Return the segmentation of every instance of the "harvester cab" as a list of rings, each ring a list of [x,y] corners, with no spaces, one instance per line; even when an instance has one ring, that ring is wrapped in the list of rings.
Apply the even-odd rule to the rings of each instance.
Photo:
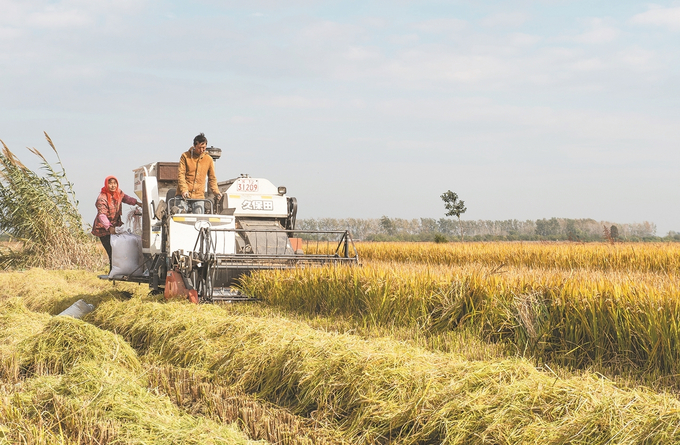
[[[358,255],[349,231],[296,230],[297,200],[287,195],[286,187],[276,186],[266,179],[243,175],[217,184],[222,195],[219,200],[209,192],[204,200],[187,200],[175,195],[178,176],[178,162],[156,162],[134,169],[134,192],[143,202],[141,245],[144,273],[140,276],[125,275],[109,276],[109,280],[129,281],[148,284],[153,291],[163,290],[166,298],[186,298],[193,302],[232,301],[253,299],[232,287],[242,275],[258,270],[317,266],[327,264],[358,264]],[[210,147],[206,150],[216,161],[222,152],[219,148]]]

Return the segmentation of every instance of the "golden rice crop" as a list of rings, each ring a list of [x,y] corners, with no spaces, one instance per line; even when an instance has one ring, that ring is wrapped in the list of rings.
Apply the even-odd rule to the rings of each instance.
[[[521,358],[470,361],[457,354],[426,350],[407,342],[327,332],[263,311],[261,315],[214,306],[156,303],[137,287],[131,300],[122,301],[120,293],[91,280],[78,285],[78,275],[29,273],[0,275],[10,289],[0,299],[20,294],[29,307],[55,313],[85,294],[98,298],[98,309],[86,318],[100,328],[121,334],[138,353],[157,366],[184,369],[174,376],[201,375],[200,385],[186,381],[161,386],[178,404],[199,403],[211,419],[219,405],[205,391],[241,391],[312,419],[324,431],[334,431],[349,443],[621,443],[680,443],[680,401],[671,395],[631,386],[624,390],[609,380],[592,374],[574,375],[537,368]],[[408,259],[385,262],[365,259],[363,268],[336,267],[256,273],[242,281],[242,288],[271,306],[308,314],[322,314],[369,327],[409,327],[427,332],[474,331],[491,340],[514,343],[519,354],[527,353],[553,367],[555,362],[572,366],[609,365],[620,371],[632,366],[649,378],[677,375],[680,350],[678,291],[680,280],[668,266],[653,268],[650,253],[637,269],[630,258],[575,250],[571,259],[537,251],[535,264],[525,250],[516,256],[526,258],[515,265],[497,262],[484,244],[478,244],[477,260],[458,267],[455,262]],[[5,387],[0,387],[0,411],[14,419],[38,419],[51,427],[26,433],[54,432],[54,419],[38,417],[27,407],[36,406],[61,416],[94,391],[95,386],[83,385],[83,392],[62,389],[82,379],[105,382],[105,395],[146,391],[146,379],[127,367],[109,371],[109,358],[97,363],[103,374],[88,369],[94,359],[79,361],[69,357],[90,357],[87,348],[70,356],[49,356],[49,344],[64,345],[55,338],[40,346],[32,327],[25,332],[32,340],[8,339],[0,353],[26,346],[34,358],[20,360],[25,379],[19,398]],[[126,407],[105,416],[97,404],[81,418],[67,430],[119,431]],[[79,322],[65,326],[47,322],[39,332],[52,336],[75,327],[87,337],[99,331],[81,330]],[[143,418],[134,417],[137,434],[150,434]],[[123,377],[136,387],[117,387],[110,378]],[[136,397],[122,396],[122,404],[132,404]],[[276,414],[271,423],[273,429],[283,418]],[[52,370],[66,374],[30,374]],[[193,391],[204,391],[203,395],[186,395]],[[57,394],[44,388],[61,388]]]
[[[677,277],[655,274],[639,274],[634,280],[627,274],[616,272],[607,273],[586,271],[567,272],[559,270],[522,270],[496,274],[493,268],[477,267],[457,268],[375,263],[360,268],[332,267],[255,273],[242,279],[241,287],[247,294],[256,295],[271,304],[306,313],[352,317],[366,325],[400,325],[415,326],[434,332],[472,326],[490,340],[511,340],[520,353],[528,352],[539,358],[575,367],[609,364],[621,371],[632,367],[649,372],[651,376],[677,374],[680,370],[680,283]]]
[[[213,381],[233,384],[245,391],[337,428],[352,443],[404,443],[481,444],[485,443],[604,444],[672,443],[680,441],[680,401],[668,394],[656,394],[642,388],[624,390],[605,379],[590,375],[563,379],[547,371],[540,371],[523,359],[511,359],[492,362],[462,360],[458,355],[427,351],[385,338],[364,340],[352,335],[321,332],[301,323],[281,319],[235,316],[216,306],[197,306],[179,303],[161,304],[133,299],[127,302],[107,301],[87,318],[100,327],[118,331],[141,353],[162,363],[191,368],[212,376]]]
[[[396,242],[378,243],[361,242],[356,244],[361,260],[376,261],[413,262],[430,264],[460,266],[474,263],[491,266],[521,266],[541,268],[554,268],[566,270],[584,269],[608,271],[625,271],[673,273],[680,272],[680,243],[589,243],[585,244],[573,243],[502,242],[484,243],[449,243],[445,244]]]

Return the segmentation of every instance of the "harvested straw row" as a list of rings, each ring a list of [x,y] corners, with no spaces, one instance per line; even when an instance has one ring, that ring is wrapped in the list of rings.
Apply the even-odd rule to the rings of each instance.
[[[332,445],[345,443],[341,438],[303,418],[294,415],[288,411],[249,396],[241,391],[237,391],[232,387],[223,386],[212,383],[205,373],[175,367],[170,365],[158,366],[150,365],[145,368],[151,387],[167,395],[178,405],[195,414],[203,415],[225,423],[239,422],[248,432],[249,437],[283,445],[302,445],[323,444]]]
[[[487,339],[511,341],[521,353],[526,352],[548,361],[579,368],[592,365],[613,366],[615,371],[628,371],[631,366],[653,378],[680,373],[680,285],[677,279],[630,280],[626,277],[589,273],[569,274],[559,271],[535,271],[528,273],[493,274],[484,269],[457,269],[376,264],[358,268],[335,267],[255,273],[242,279],[241,287],[248,294],[257,296],[274,305],[311,314],[352,317],[359,323],[369,326],[417,326],[434,334],[461,327],[473,327]]]
[[[27,338],[37,334],[42,330],[49,319],[49,315],[34,313],[28,310],[21,299],[17,298],[13,298],[0,303],[0,381],[8,383],[13,383],[19,381],[20,359],[20,351],[16,346]]]
[[[114,288],[109,281],[100,280],[92,272],[81,270],[48,270],[37,268],[33,268],[22,272],[8,272],[0,273],[0,300],[15,297],[21,297],[28,308],[34,311],[43,313],[58,314],[81,298],[86,298],[87,302],[96,305],[100,302],[113,298],[126,299],[134,294],[141,297],[148,294],[148,287],[135,284],[117,282]]]
[[[97,445],[109,443],[115,443],[117,425],[110,421],[106,421],[90,416],[90,411],[82,406],[76,408],[65,399],[57,394],[38,396],[39,388],[33,388],[29,391],[15,388],[0,388],[0,444],[22,444],[51,445],[55,444],[74,445]],[[48,388],[59,379],[42,378],[29,381],[30,383],[41,384]],[[49,412],[45,411],[37,413],[47,398],[50,397]]]
[[[564,379],[537,370],[526,361],[517,359],[492,362],[472,362],[458,359],[455,355],[429,352],[386,339],[366,341],[351,335],[339,335],[316,331],[305,325],[280,319],[230,316],[220,307],[149,303],[134,299],[124,303],[109,300],[87,317],[98,326],[119,332],[142,354],[175,366],[190,367],[210,374],[214,382],[231,384],[302,415],[309,415],[322,424],[333,425],[353,444],[402,443],[480,444],[484,443],[605,444],[671,443],[680,441],[680,401],[667,394],[656,394],[644,389],[622,390],[609,381],[592,376]]]
[[[668,273],[676,273],[680,271],[680,245],[676,243],[618,243],[613,245],[602,243],[577,244],[573,243],[522,243],[504,242],[482,243],[455,243],[445,244],[423,243],[390,242],[386,243],[356,243],[361,260],[377,261],[414,262],[432,264],[461,265],[476,263],[492,266],[504,265],[562,269],[566,270],[583,269],[657,272]]]
[[[0,400],[0,432],[9,443],[45,442],[60,443],[157,443],[236,444],[249,442],[237,428],[183,413],[166,397],[157,395],[147,389],[147,382],[136,354],[120,336],[99,329],[85,322],[67,317],[55,317],[44,321],[44,327],[39,333],[19,330],[22,340],[11,339],[5,343],[14,346],[19,357],[19,380],[10,388],[4,386]],[[22,320],[29,325],[32,318],[40,318],[13,301],[0,305],[0,314],[14,314],[14,321]],[[3,334],[7,335],[9,329],[3,329]]]
[[[249,433],[249,437],[278,443],[305,444],[327,444],[339,443],[341,439],[333,439],[333,432],[324,431],[285,411],[268,407],[242,394],[202,380],[196,375],[185,370],[145,366],[142,372],[150,380],[150,387],[166,394],[177,404],[184,407],[189,403],[191,412],[198,412],[222,423],[240,422]],[[78,299],[83,298],[97,305],[109,299],[121,299],[123,288],[136,291],[138,296],[146,298],[146,290],[135,285],[116,284],[117,290],[104,290],[111,285],[103,282],[82,271],[48,271],[40,269],[32,269],[25,272],[0,273],[0,286],[6,294],[19,295],[23,298],[8,298],[3,304],[14,309],[0,312],[0,352],[4,346],[1,342],[13,340],[13,351],[16,351],[15,343],[43,330],[49,318],[48,314],[31,312],[23,304],[35,309],[58,313]],[[15,382],[19,381],[18,351],[12,355],[0,353],[0,359],[11,358],[0,370],[8,370],[3,374],[12,374]],[[59,355],[38,365],[45,368],[55,368],[54,359],[59,359]],[[40,349],[45,349],[45,345],[37,341],[34,345]],[[19,328],[23,334],[19,335]]]
[[[2,402],[0,402],[0,415],[7,428],[0,434],[0,440],[5,439],[7,443],[86,444],[125,443],[120,433],[126,425],[111,419],[103,418],[98,410],[92,410],[82,401],[55,393],[53,389],[59,388],[60,379],[56,377],[35,377],[25,381],[21,387],[3,391]]]

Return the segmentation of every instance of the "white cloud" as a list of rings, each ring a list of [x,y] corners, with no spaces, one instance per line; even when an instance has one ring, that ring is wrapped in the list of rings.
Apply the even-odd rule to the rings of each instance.
[[[615,89],[618,81],[628,84],[639,81],[629,75],[644,72],[648,74],[663,68],[657,64],[645,64],[653,54],[640,48],[616,51],[603,51],[598,46],[582,45],[557,46],[555,42],[538,35],[515,33],[500,35],[483,35],[467,32],[459,38],[433,43],[427,39],[422,42],[414,39],[400,51],[398,44],[391,52],[383,46],[365,46],[339,42],[328,44],[308,52],[303,46],[290,60],[296,59],[295,65],[304,71],[313,66],[319,77],[408,90],[438,91],[464,87],[480,91],[514,91],[531,86],[554,88],[558,86],[575,91],[601,91]]]
[[[315,46],[319,46],[325,44],[342,44],[355,41],[357,36],[363,33],[363,28],[355,25],[348,25],[331,21],[325,20],[316,22],[304,27],[299,33],[300,40],[305,42],[310,45]]]
[[[364,26],[380,29],[385,28],[389,25],[389,21],[383,18],[379,17],[366,17],[362,19],[361,20],[361,24],[366,25]]]
[[[441,19],[434,19],[422,21],[414,23],[410,26],[411,28],[422,32],[436,34],[440,34],[457,33],[463,30],[467,27],[467,21],[454,18],[449,18]]]
[[[469,132],[475,140],[498,144],[499,149],[515,142],[526,141],[527,147],[535,144],[540,137],[547,136],[554,139],[550,146],[555,150],[586,141],[591,145],[616,148],[602,148],[599,153],[577,152],[568,155],[585,159],[607,155],[613,150],[620,153],[619,162],[632,162],[650,159],[661,161],[667,155],[667,148],[675,145],[675,141],[680,137],[680,131],[673,118],[663,119],[647,116],[643,113],[621,111],[615,112],[592,109],[561,109],[557,106],[531,106],[505,105],[484,97],[448,97],[444,99],[400,99],[381,101],[375,105],[375,114],[392,116],[404,121],[428,120],[462,124],[461,128],[475,128],[479,130]],[[653,148],[647,149],[644,153],[623,144],[629,141],[641,141]],[[678,158],[680,154],[674,154],[673,158]]]
[[[578,71],[596,71],[601,70],[606,68],[606,64],[599,58],[587,58],[585,59],[581,59],[576,61],[570,65],[573,70]]]
[[[0,0],[0,11],[3,11],[0,15],[0,24],[3,24],[14,27],[21,21],[24,14],[24,10],[26,9],[26,4],[15,0]]]
[[[246,116],[234,116],[229,120],[231,124],[238,125],[248,125],[256,123],[257,121],[255,118]]]
[[[442,50],[438,51],[428,51],[422,49],[405,51],[396,58],[386,63],[385,69],[389,75],[404,81],[416,81],[429,80],[459,82],[476,82],[486,79],[496,77],[501,73],[508,72],[509,68],[500,58],[489,55],[461,54],[455,51]]]
[[[609,20],[605,20],[597,18],[586,20],[586,24],[590,29],[578,35],[566,39],[577,43],[592,44],[599,44],[610,43],[616,40],[621,33],[619,29],[611,24]]]
[[[508,37],[508,41],[511,45],[520,46],[527,46],[534,45],[543,40],[542,36],[528,34],[522,33],[512,33],[507,36]]]
[[[392,44],[399,45],[406,45],[410,44],[417,43],[420,39],[419,35],[414,33],[407,34],[393,35],[388,38],[388,42]]]
[[[674,30],[680,30],[680,7],[673,7],[671,8],[657,8],[651,9],[643,13],[637,14],[630,19],[630,23],[641,25],[647,25],[667,27]]]
[[[500,13],[491,15],[484,18],[480,21],[480,25],[487,27],[517,27],[523,25],[529,18],[527,14],[519,12],[512,13]]]
[[[0,0],[0,24],[23,29],[41,29],[45,30],[58,29],[66,29],[74,31],[79,28],[92,26],[100,20],[111,20],[115,21],[121,16],[128,16],[140,13],[148,4],[148,0],[59,0],[55,1],[43,0],[34,1]]]
[[[377,49],[364,47],[352,46],[345,51],[344,55],[347,60],[356,61],[365,61],[380,58],[380,53]]]
[[[20,30],[15,28],[9,27],[0,26],[0,42],[17,39],[17,38],[21,36],[22,34]]]
[[[80,27],[91,26],[94,22],[94,17],[84,11],[75,9],[69,10],[58,10],[57,8],[49,7],[41,12],[32,13],[26,18],[26,22],[29,26],[37,28],[50,29],[66,28],[69,29]]]
[[[655,52],[646,49],[639,46],[632,46],[634,47],[627,48],[619,52],[618,55],[619,60],[624,64],[639,70],[648,71],[658,68],[657,64],[655,61]]]
[[[328,108],[332,106],[332,102],[324,98],[319,98],[309,97],[302,95],[279,95],[266,99],[257,101],[264,105],[280,108],[297,109],[315,109]]]

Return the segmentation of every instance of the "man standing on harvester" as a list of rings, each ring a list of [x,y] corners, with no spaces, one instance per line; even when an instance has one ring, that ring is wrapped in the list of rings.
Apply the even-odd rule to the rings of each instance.
[[[205,188],[206,175],[208,179],[209,190],[216,196],[218,200],[222,197],[218,188],[213,158],[206,153],[207,139],[202,132],[194,138],[193,145],[190,149],[182,154],[179,162],[178,173],[178,183],[176,194],[189,201],[190,210],[194,213],[205,213],[204,203],[205,195]]]

